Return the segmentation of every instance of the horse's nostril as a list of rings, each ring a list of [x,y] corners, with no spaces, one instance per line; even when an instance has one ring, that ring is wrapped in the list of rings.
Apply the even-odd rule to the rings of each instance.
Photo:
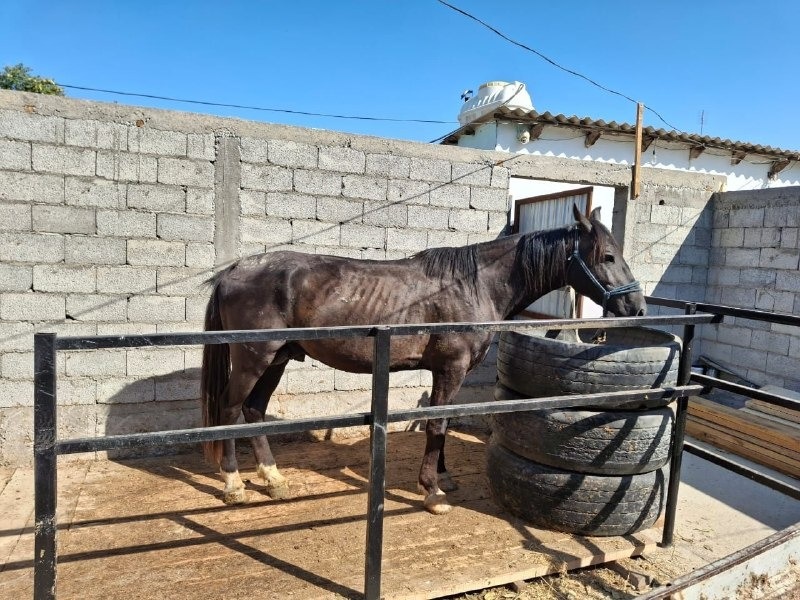
[[[642,308],[637,312],[636,316],[645,316],[645,309]]]

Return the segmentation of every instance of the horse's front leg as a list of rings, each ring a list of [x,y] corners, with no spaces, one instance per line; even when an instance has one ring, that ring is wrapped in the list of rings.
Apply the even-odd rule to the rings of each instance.
[[[456,486],[445,469],[444,458],[444,446],[447,427],[448,423],[447,419],[433,419],[426,422],[426,446],[419,477],[419,485],[425,496],[424,505],[426,509],[433,514],[445,514],[452,509],[446,498],[445,492],[454,490]],[[435,406],[448,404],[459,389],[466,373],[466,369],[433,374],[433,385],[430,405]]]

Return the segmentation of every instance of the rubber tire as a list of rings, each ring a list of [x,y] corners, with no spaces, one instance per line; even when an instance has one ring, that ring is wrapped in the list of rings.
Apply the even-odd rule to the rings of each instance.
[[[607,341],[601,345],[584,340],[590,333],[585,330],[580,330],[583,341],[578,342],[545,337],[545,331],[525,332],[503,331],[499,337],[497,367],[499,383],[528,397],[539,397],[608,392],[676,386],[681,340],[676,336],[662,331],[643,328],[611,328],[606,331]],[[651,408],[668,404],[670,399],[658,399],[620,403],[619,408]]]
[[[616,410],[610,411],[595,411],[583,409],[552,409],[498,414],[492,415],[492,429],[496,442],[518,455],[541,464],[579,473],[609,475],[625,475],[649,472],[661,467],[669,461],[674,415],[674,405],[645,411]],[[521,396],[498,385],[496,397],[508,399]]]
[[[600,536],[628,535],[653,526],[663,510],[666,499],[669,466],[643,474],[619,476],[606,476],[579,474],[542,465],[518,456],[491,439],[487,449],[487,472],[490,490],[497,504],[536,527],[583,535]]]

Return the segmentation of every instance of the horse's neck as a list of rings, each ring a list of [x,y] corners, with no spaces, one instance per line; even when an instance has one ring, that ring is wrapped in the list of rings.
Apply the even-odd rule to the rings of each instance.
[[[556,232],[526,234],[526,236],[510,236],[487,245],[481,254],[491,277],[484,278],[497,315],[501,318],[507,318],[520,312],[541,296],[566,285],[566,263],[562,244],[568,243],[569,229],[565,228]],[[519,245],[524,243],[526,237],[540,248],[541,252],[536,259],[537,264],[531,264],[533,257],[527,252],[518,252]]]

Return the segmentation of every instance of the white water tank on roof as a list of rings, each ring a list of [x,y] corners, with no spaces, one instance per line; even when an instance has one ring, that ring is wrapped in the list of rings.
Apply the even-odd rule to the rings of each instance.
[[[513,109],[518,108],[530,111],[534,109],[530,96],[524,83],[518,82],[491,81],[483,84],[479,87],[478,93],[464,102],[458,116],[459,123],[463,126],[493,112],[503,106]]]

